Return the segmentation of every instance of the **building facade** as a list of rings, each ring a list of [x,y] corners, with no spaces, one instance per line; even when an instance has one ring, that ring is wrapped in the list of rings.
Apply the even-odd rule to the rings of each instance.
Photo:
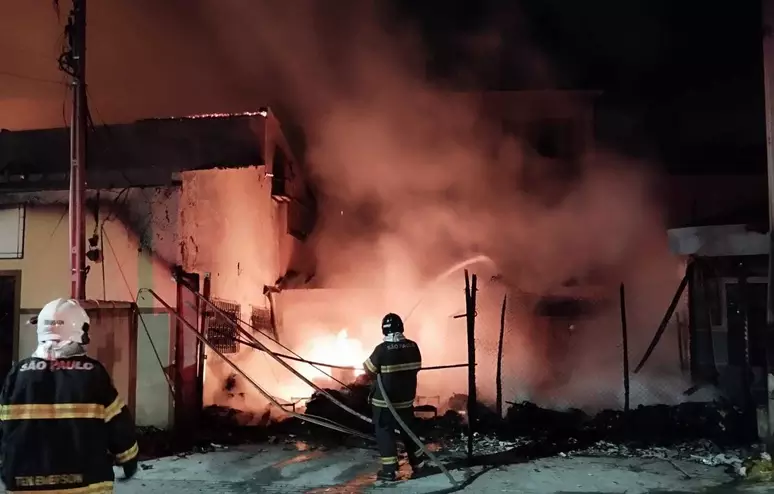
[[[179,309],[180,293],[176,273],[194,273],[209,280],[211,298],[242,310],[241,317],[248,320],[253,310],[267,310],[269,302],[262,288],[273,285],[289,271],[310,270],[303,243],[314,223],[315,201],[304,179],[303,170],[286,139],[277,118],[267,109],[253,114],[212,116],[146,121],[96,130],[111,137],[89,141],[94,152],[89,154],[86,225],[87,247],[87,300],[136,303],[137,318],[134,355],[122,355],[133,345],[117,342],[93,328],[95,344],[89,350],[98,355],[102,344],[124,349],[110,354],[136,367],[135,414],[139,425],[169,426],[173,417],[169,382],[189,362],[187,354],[176,370],[175,361],[185,354],[174,348],[193,338],[176,336],[189,331],[161,303]],[[49,300],[70,295],[67,175],[66,130],[0,133],[0,160],[6,165],[0,211],[3,243],[0,255],[0,285],[4,313],[13,315],[3,319],[0,362],[6,364],[31,354],[36,344],[35,329],[26,322]],[[198,314],[193,313],[189,322],[199,329]],[[139,289],[151,289],[157,296],[138,294]],[[207,359],[207,366],[219,366],[217,359]]]

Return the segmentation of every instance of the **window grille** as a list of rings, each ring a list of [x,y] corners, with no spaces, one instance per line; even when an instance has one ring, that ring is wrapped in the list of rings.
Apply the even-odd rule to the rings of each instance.
[[[238,332],[233,323],[238,323],[241,313],[241,306],[235,303],[213,298],[212,303],[228,316],[229,322],[223,316],[211,309],[206,312],[207,326],[207,338],[214,348],[225,354],[234,354],[239,351]]]

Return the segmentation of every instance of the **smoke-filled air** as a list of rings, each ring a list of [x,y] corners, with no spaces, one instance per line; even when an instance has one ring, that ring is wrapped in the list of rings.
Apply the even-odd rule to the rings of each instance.
[[[367,1],[342,2],[221,0],[192,2],[189,21],[197,25],[198,44],[209,46],[207,53],[234,74],[233,91],[262,93],[288,110],[303,127],[307,144],[305,162],[320,199],[320,220],[311,241],[316,257],[315,289],[278,295],[282,341],[304,357],[333,364],[359,365],[381,338],[379,319],[390,310],[406,318],[406,335],[420,343],[425,366],[467,362],[465,318],[454,317],[465,312],[463,268],[478,275],[477,374],[480,399],[491,404],[495,396],[495,369],[502,297],[508,295],[503,358],[503,398],[508,401],[530,400],[547,407],[596,409],[621,406],[623,398],[619,284],[625,283],[632,368],[644,353],[684,273],[684,260],[670,256],[653,169],[586,141],[570,164],[543,156],[532,147],[519,123],[576,112],[590,96],[567,97],[542,107],[537,101],[551,98],[551,93],[484,94],[450,90],[481,67],[462,67],[448,80],[428,77],[424,45],[416,26],[406,25],[391,11]],[[683,380],[675,327],[671,327],[642,371],[632,377],[632,403],[675,403],[690,384]],[[283,399],[310,395],[312,390],[258,352],[244,350],[237,361]],[[466,369],[421,372],[418,394],[444,407],[451,393],[466,393]],[[518,22],[492,22],[490,29],[458,43],[478,62],[498,59],[500,30],[525,28]],[[522,52],[508,56],[533,84],[551,88],[551,64],[524,36]],[[580,315],[545,301],[561,297],[586,300]],[[321,375],[302,363],[295,367],[317,380]],[[249,400],[240,406],[257,407],[263,402]]]

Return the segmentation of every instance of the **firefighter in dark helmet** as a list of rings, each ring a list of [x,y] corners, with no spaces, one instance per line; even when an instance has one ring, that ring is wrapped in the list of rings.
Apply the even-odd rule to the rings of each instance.
[[[404,329],[403,322],[397,314],[389,313],[382,319],[382,332],[385,340],[377,346],[364,364],[364,368],[374,380],[369,402],[372,406],[375,431],[382,467],[377,476],[378,480],[396,480],[398,463],[395,429],[399,430],[406,449],[409,462],[415,475],[423,466],[422,453],[403,430],[393,416],[375,379],[376,375],[380,375],[388,398],[399,415],[409,428],[413,427],[414,415],[413,404],[416,396],[417,376],[421,366],[421,355],[418,345],[403,335]]]
[[[2,479],[8,492],[43,492],[100,494],[113,492],[113,464],[122,466],[126,477],[131,478],[136,473],[138,449],[134,422],[129,411],[112,383],[110,375],[100,363],[86,355],[85,346],[89,341],[89,316],[76,300],[58,299],[47,304],[36,318],[38,347],[31,357],[20,361],[9,372],[0,395],[0,416],[2,432]]]

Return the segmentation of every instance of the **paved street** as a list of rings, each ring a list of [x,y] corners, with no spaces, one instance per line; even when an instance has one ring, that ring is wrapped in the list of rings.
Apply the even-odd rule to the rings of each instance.
[[[446,492],[450,486],[446,478],[440,474],[384,486],[375,484],[374,476],[377,466],[375,451],[357,449],[305,450],[305,445],[249,446],[225,449],[210,453],[162,459],[144,462],[138,475],[130,481],[117,483],[116,494],[165,493],[241,493],[366,493],[370,492],[417,493]],[[478,476],[460,492],[517,492],[527,494],[570,493],[676,493],[701,492],[712,494],[769,492],[772,487],[759,486],[746,489],[728,487],[731,478],[721,467],[709,467],[695,463],[634,458],[628,459],[578,457],[567,458],[558,457],[483,471],[479,468],[473,471],[454,470],[453,475],[461,481],[473,473]]]

